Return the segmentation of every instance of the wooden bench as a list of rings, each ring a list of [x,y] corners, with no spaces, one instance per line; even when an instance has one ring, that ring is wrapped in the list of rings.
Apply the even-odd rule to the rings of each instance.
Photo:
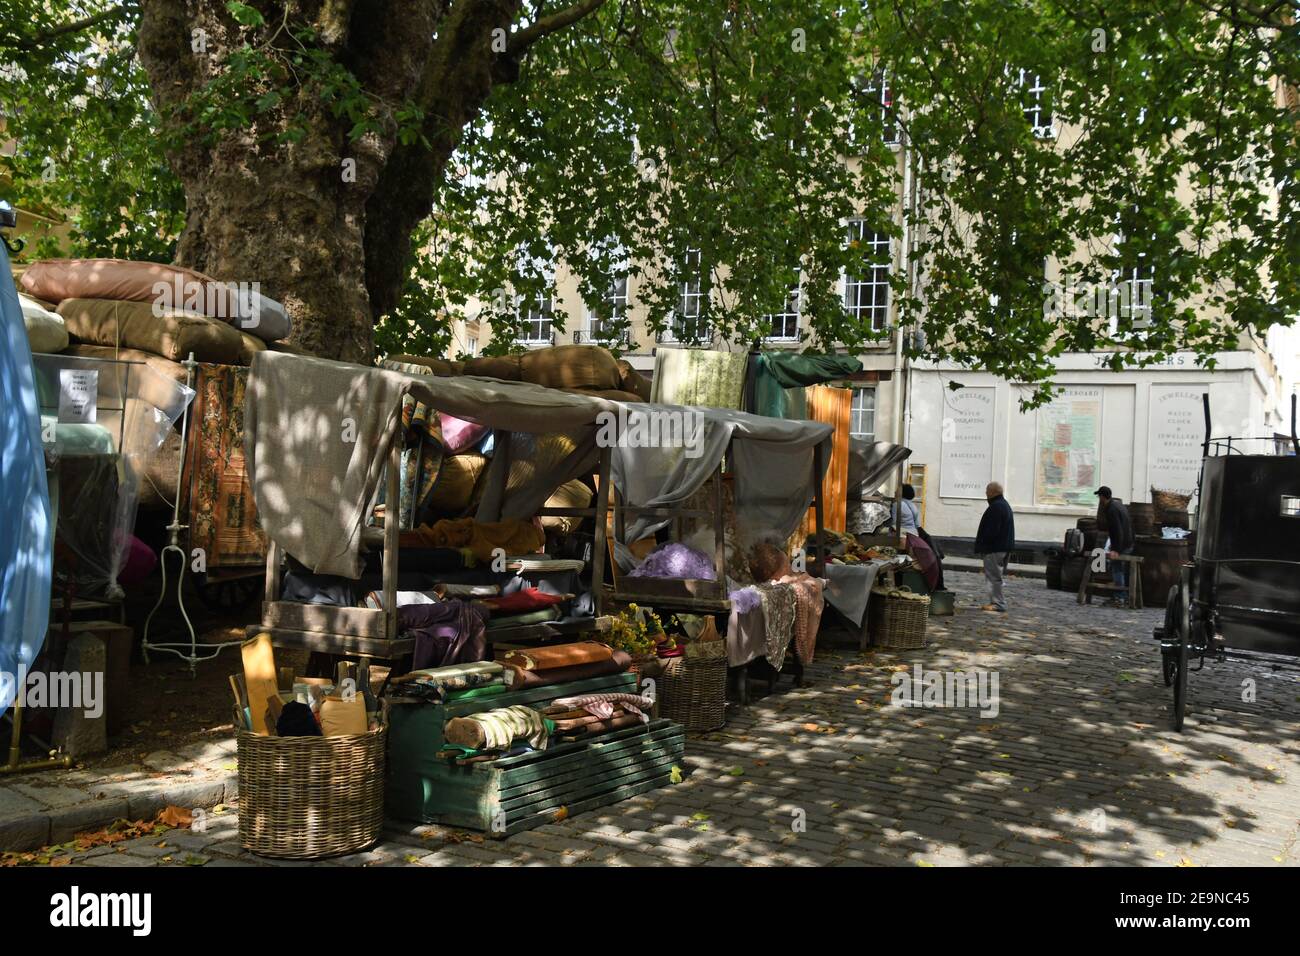
[[[1122,587],[1113,583],[1092,582],[1093,559],[1089,558],[1085,563],[1077,597],[1077,604],[1090,604],[1094,592],[1118,592],[1126,589],[1128,594],[1127,607],[1131,609],[1140,609],[1144,607],[1142,590],[1141,569],[1143,557],[1130,554],[1125,554],[1114,557],[1106,557],[1107,563],[1127,565],[1128,584]]]

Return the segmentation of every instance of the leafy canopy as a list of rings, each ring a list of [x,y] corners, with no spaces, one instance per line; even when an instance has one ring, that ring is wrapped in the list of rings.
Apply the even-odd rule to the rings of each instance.
[[[869,269],[873,248],[846,241],[845,220],[861,219],[893,239],[893,295],[912,355],[954,361],[1029,384],[1040,399],[1061,352],[1117,348],[1113,364],[1148,362],[1177,349],[1208,357],[1299,312],[1297,201],[1297,32],[1282,22],[1286,7],[1171,0],[896,0],[851,4],[804,0],[612,1],[531,49],[518,81],[498,87],[466,131],[420,236],[403,299],[376,331],[380,348],[438,351],[448,343],[447,318],[482,306],[498,350],[513,347],[518,298],[531,299],[553,286],[555,261],[574,271],[584,297],[597,311],[613,277],[628,275],[655,332],[670,327],[688,250],[699,250],[709,330],[743,343],[765,333],[793,284],[801,286],[802,327],[813,346],[857,348],[884,334],[845,311],[839,279]],[[65,252],[167,259],[183,223],[184,199],[163,158],[144,78],[133,52],[136,6],[99,1],[0,2],[5,22],[20,25],[1,41],[0,105],[14,148],[2,161],[12,201],[70,212],[74,228]],[[374,103],[290,14],[277,55],[254,37],[267,23],[260,4],[229,2],[226,9],[250,42],[229,54],[224,72],[186,107],[192,135],[240,126],[292,140],[294,123],[267,130],[258,120],[304,88],[328,103],[353,139],[384,122],[413,137],[422,119],[410,104]],[[1151,321],[1047,310],[1044,264],[1062,281],[1111,283],[1115,276],[1152,278]],[[580,318],[558,311],[558,329]]]

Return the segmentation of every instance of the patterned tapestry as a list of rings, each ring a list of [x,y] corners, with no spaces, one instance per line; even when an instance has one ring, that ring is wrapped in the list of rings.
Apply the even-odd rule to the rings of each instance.
[[[259,523],[244,460],[244,400],[249,371],[248,367],[202,364],[197,369],[196,396],[192,407],[187,457],[190,547],[204,549],[208,571],[264,565],[267,542]]]

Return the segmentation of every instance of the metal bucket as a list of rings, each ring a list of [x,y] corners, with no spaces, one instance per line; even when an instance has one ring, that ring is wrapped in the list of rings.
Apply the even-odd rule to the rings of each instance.
[[[929,616],[953,616],[955,612],[955,593],[949,590],[937,590],[930,593]]]

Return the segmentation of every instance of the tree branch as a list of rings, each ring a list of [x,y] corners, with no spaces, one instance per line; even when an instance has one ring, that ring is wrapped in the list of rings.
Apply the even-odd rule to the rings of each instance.
[[[50,27],[39,31],[33,36],[12,38],[7,40],[0,40],[0,48],[6,48],[22,51],[31,51],[64,37],[86,30],[129,13],[133,3],[119,6],[111,6],[97,13],[72,22]]]
[[[576,3],[549,16],[537,20],[525,28],[511,35],[507,43],[506,56],[510,58],[516,58],[520,56],[537,41],[570,25],[592,13],[604,4],[606,0],[581,0]]]

